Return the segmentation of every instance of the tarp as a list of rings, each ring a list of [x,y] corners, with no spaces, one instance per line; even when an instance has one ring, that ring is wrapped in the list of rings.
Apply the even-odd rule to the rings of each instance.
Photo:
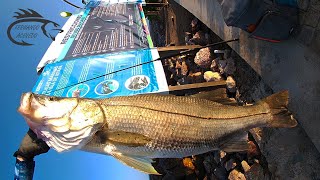
[[[86,8],[71,17],[62,29],[66,31],[59,35],[49,48],[38,66],[38,71],[45,66],[33,90],[35,93],[55,96],[72,97],[102,98],[114,96],[121,96],[157,92],[164,92],[169,91],[161,62],[154,62],[142,65],[138,65],[159,58],[157,50],[153,48],[153,44],[148,29],[141,3],[132,4],[122,3],[110,4],[109,2],[93,1],[87,4]],[[115,73],[113,72],[136,65],[138,66],[133,68]]]

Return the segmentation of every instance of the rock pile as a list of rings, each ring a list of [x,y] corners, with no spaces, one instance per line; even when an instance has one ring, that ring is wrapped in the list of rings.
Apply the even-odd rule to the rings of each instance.
[[[181,159],[176,158],[174,159],[156,159],[154,165],[155,169],[163,175],[161,176],[151,175],[150,178],[152,180],[163,179],[195,179],[218,180],[222,179],[236,180],[257,179],[262,180],[266,179],[270,179],[270,173],[268,169],[268,165],[261,153],[258,146],[253,140],[252,136],[250,134],[248,142],[249,146],[249,150],[247,151],[232,153],[228,153],[221,150],[217,151],[214,151],[203,154],[190,157],[186,157]]]

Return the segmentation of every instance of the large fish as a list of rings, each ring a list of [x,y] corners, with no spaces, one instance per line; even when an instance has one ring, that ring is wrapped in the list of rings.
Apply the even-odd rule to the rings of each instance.
[[[127,165],[149,174],[158,174],[151,164],[153,158],[176,158],[199,154],[218,149],[239,149],[243,143],[239,135],[248,130],[255,127],[294,127],[297,123],[287,108],[288,100],[288,92],[284,91],[272,95],[264,99],[255,105],[249,106],[230,106],[199,98],[181,96],[149,94],[124,97],[116,97],[105,99],[63,98],[53,97],[28,93],[22,94],[21,103],[18,111],[24,116],[31,129],[51,147],[59,152],[76,149],[111,155]]]

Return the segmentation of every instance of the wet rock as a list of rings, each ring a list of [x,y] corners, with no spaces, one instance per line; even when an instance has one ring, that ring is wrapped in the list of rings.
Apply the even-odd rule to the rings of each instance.
[[[231,171],[228,177],[229,180],[246,180],[246,178],[243,173],[239,172],[239,171],[235,169]]]
[[[251,167],[249,165],[246,161],[243,160],[241,163],[241,165],[244,171],[245,172],[249,171]]]
[[[231,171],[230,170],[235,168],[237,165],[236,161],[233,159],[231,159],[227,161],[224,166],[227,171]]]
[[[209,68],[211,65],[213,59],[212,58],[211,53],[209,48],[203,48],[201,49],[197,52],[195,57],[194,60],[195,63],[202,68]]]
[[[204,78],[207,82],[216,81],[220,81],[222,78],[220,74],[216,72],[208,71],[207,70],[204,74]]]

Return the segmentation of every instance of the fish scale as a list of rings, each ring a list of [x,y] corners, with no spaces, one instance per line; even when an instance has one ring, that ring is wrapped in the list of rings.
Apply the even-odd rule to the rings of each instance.
[[[117,151],[124,153],[137,154],[138,156],[142,152],[147,152],[148,156],[153,157],[173,157],[190,155],[208,151],[218,147],[217,139],[219,139],[227,134],[242,130],[247,129],[258,124],[265,124],[271,116],[263,114],[247,117],[238,118],[236,121],[226,120],[220,120],[201,118],[180,114],[176,114],[139,107],[126,105],[108,105],[103,106],[107,118],[108,130],[115,131],[121,131],[135,133],[149,137],[153,140],[143,147],[138,147],[118,146]]]
[[[173,113],[185,114],[191,116],[212,119],[212,118],[219,119],[229,119],[247,116],[250,116],[263,113],[268,113],[270,112],[269,108],[267,104],[262,104],[259,106],[251,106],[246,108],[234,106],[225,106],[219,103],[203,99],[182,96],[164,95],[160,95],[144,95],[124,97],[117,97],[106,99],[101,100],[101,103],[105,105],[126,105],[147,108],[159,111],[163,111]]]

